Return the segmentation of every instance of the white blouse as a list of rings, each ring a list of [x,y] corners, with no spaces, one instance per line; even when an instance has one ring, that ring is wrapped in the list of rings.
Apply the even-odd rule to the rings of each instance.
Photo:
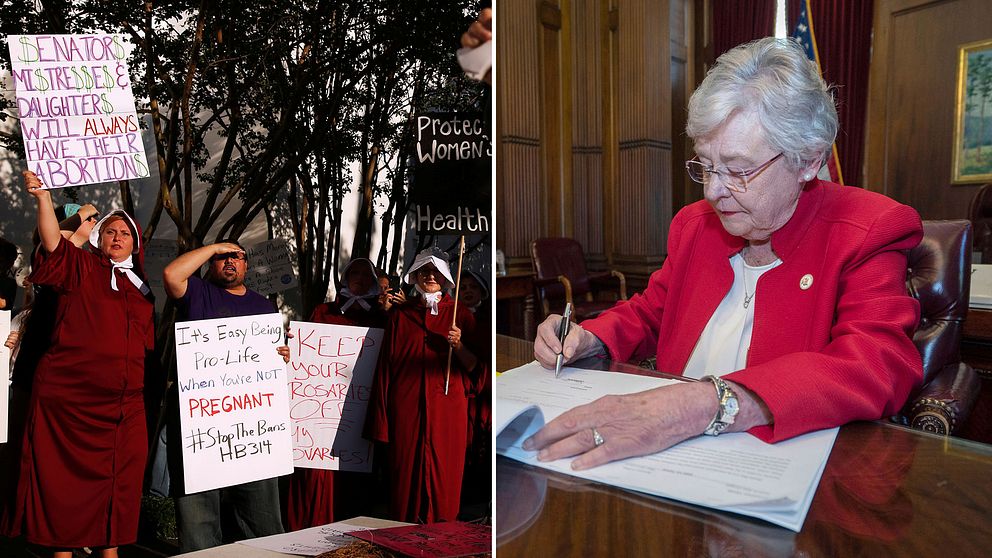
[[[708,375],[719,376],[742,369],[746,366],[748,352],[752,335],[757,282],[761,275],[783,263],[780,259],[763,266],[749,266],[739,252],[730,258],[730,263],[734,273],[734,281],[730,289],[708,322],[696,345],[684,371],[685,377],[698,378]]]

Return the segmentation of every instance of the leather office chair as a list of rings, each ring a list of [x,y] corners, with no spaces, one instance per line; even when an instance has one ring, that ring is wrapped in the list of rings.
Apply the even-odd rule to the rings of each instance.
[[[977,191],[970,204],[969,215],[973,229],[974,246],[972,250],[981,254],[981,264],[992,264],[992,183],[984,185]]]
[[[582,248],[576,240],[569,238],[540,238],[531,242],[532,263],[535,276],[535,287],[545,317],[552,313],[562,313],[566,301],[573,304],[572,320],[579,321],[596,316],[614,305],[617,300],[626,300],[626,280],[620,271],[609,271],[593,274],[588,273]],[[607,291],[614,291],[613,300],[597,300],[593,295]]]
[[[921,321],[913,339],[923,359],[924,379],[921,389],[909,399],[897,421],[915,428],[940,434],[953,434],[966,420],[980,389],[979,379],[974,370],[959,359],[963,325],[969,302],[972,246],[970,221],[964,220],[947,221],[924,221],[924,236],[919,245],[908,253],[907,286],[911,294],[921,302]]]

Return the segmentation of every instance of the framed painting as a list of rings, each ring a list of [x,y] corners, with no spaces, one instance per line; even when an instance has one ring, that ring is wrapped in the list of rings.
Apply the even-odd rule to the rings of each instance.
[[[988,39],[958,46],[958,75],[955,113],[953,167],[952,183],[959,184],[969,183],[992,182],[992,39]]]

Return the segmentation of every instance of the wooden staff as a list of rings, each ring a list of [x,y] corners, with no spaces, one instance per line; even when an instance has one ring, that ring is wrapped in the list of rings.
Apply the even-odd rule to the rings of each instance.
[[[458,296],[460,284],[460,279],[462,268],[462,258],[464,251],[464,243],[465,245],[464,235],[460,236],[459,251],[458,267],[455,286],[454,305],[452,320],[452,328],[456,326],[456,321],[458,301]],[[444,394],[447,395],[448,391],[450,376],[451,364],[453,352],[453,346],[449,344],[449,351],[447,361]]]

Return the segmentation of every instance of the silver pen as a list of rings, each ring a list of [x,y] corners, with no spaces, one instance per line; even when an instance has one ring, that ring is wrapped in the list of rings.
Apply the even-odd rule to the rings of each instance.
[[[558,378],[561,372],[564,359],[563,352],[565,340],[569,332],[571,319],[572,307],[572,303],[566,303],[558,331],[558,335],[562,351],[556,356],[555,377]]]

